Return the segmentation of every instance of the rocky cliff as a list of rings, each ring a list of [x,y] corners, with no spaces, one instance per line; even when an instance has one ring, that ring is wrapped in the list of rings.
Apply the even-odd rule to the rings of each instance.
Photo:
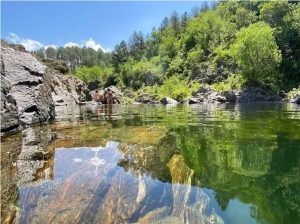
[[[85,101],[87,96],[89,96],[89,92],[85,84],[75,77],[62,74],[59,70],[49,67],[40,62],[28,52],[21,48],[13,45],[9,45],[1,41],[1,128],[1,133],[6,133],[12,131],[20,130],[25,126],[32,124],[45,122],[55,117],[55,106],[74,104],[78,104],[82,101]]]
[[[55,106],[59,106],[77,104],[81,104],[79,103],[83,101],[90,100],[91,99],[89,90],[87,88],[86,84],[76,77],[68,75],[64,75],[60,74],[57,70],[51,69],[49,69],[49,73],[51,78],[51,93]]]
[[[17,129],[25,125],[44,122],[54,117],[54,107],[51,95],[51,81],[50,77],[46,72],[47,67],[42,64],[29,53],[11,47],[1,42],[1,132],[5,132]]]

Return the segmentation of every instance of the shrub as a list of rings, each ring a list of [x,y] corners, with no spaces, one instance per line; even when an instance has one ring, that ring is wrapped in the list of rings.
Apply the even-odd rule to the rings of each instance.
[[[262,84],[274,81],[274,75],[276,74],[276,70],[281,60],[281,54],[275,41],[274,30],[267,24],[263,22],[259,22],[251,25],[246,28],[244,28],[237,32],[235,41],[230,48],[230,52],[231,56],[235,59],[242,75],[246,78],[249,84]]]
[[[175,75],[166,80],[165,81],[158,89],[157,91],[160,98],[167,96],[168,96],[175,99],[179,101],[181,101],[185,99],[190,96],[191,92],[191,91],[186,80],[182,79],[181,79],[176,75]]]
[[[94,65],[96,66],[90,67],[85,66],[76,68],[74,75],[86,83],[92,82],[97,80],[99,81],[101,86],[106,86],[104,85],[115,83],[115,77],[113,73],[113,68],[109,67],[102,66],[98,66]]]
[[[235,89],[241,89],[244,85],[246,81],[245,80],[242,75],[231,75],[223,82],[221,82],[215,83],[211,85],[212,89],[213,89],[220,92],[227,91]]]

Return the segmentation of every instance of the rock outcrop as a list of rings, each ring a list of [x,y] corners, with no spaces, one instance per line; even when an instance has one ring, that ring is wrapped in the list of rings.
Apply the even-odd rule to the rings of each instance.
[[[51,77],[51,93],[55,106],[69,105],[74,104],[80,104],[80,102],[90,100],[91,98],[90,93],[85,83],[76,77],[68,75],[63,75],[58,72],[59,71],[49,69],[49,73]]]
[[[109,88],[113,93],[113,103],[116,104],[124,104],[124,94],[116,87],[112,85],[104,89],[97,89],[91,92],[92,96],[93,95],[97,92],[94,91],[98,91],[98,95],[99,93],[101,100],[100,98],[100,103],[105,104],[107,103],[107,99],[106,92]]]
[[[17,48],[13,48],[3,42],[1,44],[1,132],[5,132],[19,129],[23,126],[35,123],[40,123],[45,122],[54,117],[54,106],[51,94],[51,81],[50,76],[46,73],[47,68],[31,55],[30,53],[22,51]]]
[[[266,91],[259,87],[248,87],[241,90],[232,90],[219,92],[209,87],[201,87],[198,91],[194,92],[193,91],[192,97],[188,100],[189,104],[202,103],[200,102],[213,103],[241,103],[262,102],[280,102],[282,99],[277,95],[271,95]]]
[[[64,65],[56,61],[52,62],[48,60],[46,64],[40,62],[28,52],[20,46],[16,45],[10,45],[1,41],[1,133],[6,133],[11,131],[20,130],[27,125],[45,122],[55,117],[55,106],[78,104],[82,101],[91,100],[90,93],[85,83],[73,76],[61,74],[66,71]]]

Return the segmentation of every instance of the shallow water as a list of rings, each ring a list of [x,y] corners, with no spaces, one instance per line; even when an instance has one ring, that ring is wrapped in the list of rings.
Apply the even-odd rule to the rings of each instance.
[[[2,189],[1,206],[2,223],[197,223],[275,223],[300,223],[300,107],[289,104],[261,104],[227,105],[214,105],[176,106],[146,105],[114,106],[110,108],[103,106],[96,107],[58,108],[56,121],[47,125],[31,127],[2,139],[1,148],[2,175],[1,180]]]

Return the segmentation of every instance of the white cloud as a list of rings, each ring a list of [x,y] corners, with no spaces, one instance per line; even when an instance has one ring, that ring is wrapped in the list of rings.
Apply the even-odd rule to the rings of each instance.
[[[15,44],[20,44],[24,46],[27,51],[31,51],[39,49],[43,47],[43,44],[38,41],[29,39],[22,38],[17,35],[13,33],[10,33],[7,38],[8,41]]]
[[[50,47],[55,49],[59,48],[55,45],[44,45],[43,47],[46,49]]]
[[[100,48],[102,51],[106,51],[105,50],[101,45],[96,43],[91,37],[89,40],[84,43],[85,47],[94,49],[94,50],[98,51]]]
[[[59,48],[55,45],[45,45],[38,41],[30,39],[28,39],[20,37],[14,33],[10,33],[7,38],[7,41],[11,43],[23,45],[27,51],[31,51],[38,50],[38,49],[43,48],[47,49],[48,47],[52,47],[56,49]],[[91,48],[97,51],[100,49],[104,52],[108,52],[111,50],[107,48],[107,49],[104,48],[98,43],[91,38],[90,39],[86,41],[82,41],[80,44],[73,42],[69,42],[64,45],[64,47],[78,47],[82,48],[83,47]]]
[[[27,51],[32,51],[37,50],[43,47],[43,44],[37,41],[29,39],[24,39],[26,40],[23,40],[19,43],[24,46]]]
[[[13,43],[17,44],[21,39],[20,38],[20,37],[13,33],[10,33],[8,37],[6,38]]]
[[[65,44],[64,47],[80,47],[79,44],[73,42],[69,42]]]
[[[74,46],[82,48],[83,47],[91,48],[97,51],[100,49],[104,52],[108,52],[110,50],[108,49],[103,48],[100,44],[95,42],[91,37],[89,40],[85,41],[81,41],[81,43],[80,44],[73,42],[69,42],[64,45],[64,47],[76,47]]]

